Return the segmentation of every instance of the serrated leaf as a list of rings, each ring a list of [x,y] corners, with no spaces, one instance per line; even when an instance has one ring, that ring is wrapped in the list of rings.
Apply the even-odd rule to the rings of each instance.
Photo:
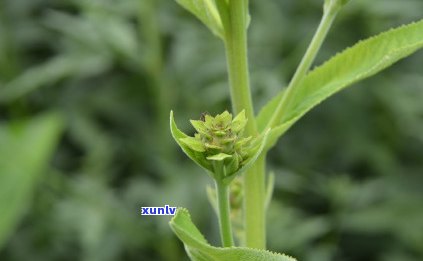
[[[283,254],[273,253],[265,250],[261,250],[242,247],[223,248],[211,246],[193,223],[192,222],[188,210],[179,207],[176,214],[170,222],[170,225],[173,231],[184,244],[187,251],[192,261],[243,261],[247,260],[252,261],[295,261],[296,259]]]
[[[200,153],[193,150],[186,144],[180,140],[189,138],[189,136],[179,130],[174,120],[173,113],[171,110],[170,115],[170,125],[171,133],[174,139],[188,157],[195,162],[201,167],[206,170],[207,173],[209,173],[209,169],[211,169],[211,167],[210,163],[205,160],[201,160],[202,156]]]
[[[218,10],[215,4],[214,0],[176,0],[176,2],[194,15],[201,21],[217,36],[223,39],[224,37],[224,31],[221,18]]]
[[[306,113],[314,107],[332,95],[345,88],[357,82],[372,76],[393,64],[403,58],[410,55],[423,47],[423,19],[421,21],[397,28],[360,42],[352,47],[335,56],[308,74],[300,86],[298,93],[280,121],[280,125],[272,129],[268,139],[267,149],[271,148],[276,142],[278,138],[282,135],[297,121]],[[283,95],[281,91],[278,96],[267,104],[257,118],[258,125],[262,128],[266,125],[270,118],[269,114],[276,109],[277,103],[276,99],[280,99]]]
[[[38,183],[58,141],[61,131],[63,123],[59,115],[55,114],[48,114],[31,119],[26,122],[22,122],[5,125],[0,125],[0,211],[0,247],[13,232],[28,207],[32,198],[32,194],[34,189]]]

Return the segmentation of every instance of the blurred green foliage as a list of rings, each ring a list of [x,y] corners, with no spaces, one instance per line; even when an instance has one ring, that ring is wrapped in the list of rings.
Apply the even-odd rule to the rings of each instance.
[[[8,237],[0,251],[0,260],[187,260],[182,246],[168,226],[169,217],[140,217],[140,206],[158,206],[166,204],[188,208],[200,228],[214,244],[218,241],[216,219],[206,200],[205,185],[210,182],[197,167],[192,165],[172,141],[168,128],[168,112],[173,108],[180,119],[198,118],[204,110],[214,114],[230,109],[223,46],[203,26],[172,1],[158,0],[62,0],[5,0],[0,3],[0,121],[9,129],[22,122],[38,122],[39,113],[57,111],[66,123],[63,134],[48,168],[38,179],[35,189],[25,203],[2,207],[0,213],[16,207],[24,215],[16,230]],[[293,127],[271,152],[268,161],[276,176],[276,188],[269,212],[268,242],[271,250],[287,253],[305,261],[423,260],[423,93],[422,56],[421,52],[383,73],[336,96],[317,108]],[[284,85],[291,76],[320,18],[322,0],[251,1],[250,58],[253,95],[257,110]],[[339,17],[318,58],[319,63],[357,41],[393,27],[422,18],[423,2],[419,0],[355,0],[348,5]],[[25,157],[27,150],[37,151],[39,158],[45,149],[38,148],[37,135],[15,138],[17,148],[11,149],[13,140],[1,131],[1,158],[9,164],[32,170],[33,162]],[[0,188],[12,173],[0,167]],[[31,124],[20,124],[25,134],[32,133]],[[12,195],[2,189],[0,203]],[[192,131],[187,120],[183,130]]]
[[[28,206],[29,199],[34,188],[40,179],[40,174],[51,156],[52,151],[56,144],[60,132],[61,120],[57,115],[52,114],[47,116],[39,117],[33,119],[29,122],[22,122],[0,127],[0,173],[3,173],[0,177],[0,208],[2,212],[0,223],[0,246],[13,231],[20,219],[21,213],[25,213]],[[19,157],[18,161],[15,157]]]

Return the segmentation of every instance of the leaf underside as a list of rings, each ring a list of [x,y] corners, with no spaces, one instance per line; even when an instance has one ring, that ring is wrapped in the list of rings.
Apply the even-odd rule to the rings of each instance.
[[[249,261],[295,261],[297,260],[286,255],[274,253],[265,250],[261,250],[242,247],[221,248],[209,245],[205,238],[193,223],[187,210],[183,208],[179,208],[175,216],[170,222],[171,227],[180,240],[182,240],[192,261]]]
[[[309,73],[299,87],[299,92],[280,120],[280,124],[271,130],[268,140],[267,149],[269,149],[275,144],[279,137],[285,133],[293,124],[314,107],[332,95],[345,88],[351,85],[376,74],[386,68],[417,51],[423,47],[423,19],[421,21],[393,29],[360,42],[335,56]],[[262,109],[257,117],[258,127],[263,131],[272,114],[276,109],[278,102],[282,97],[284,91],[282,91],[274,98]]]

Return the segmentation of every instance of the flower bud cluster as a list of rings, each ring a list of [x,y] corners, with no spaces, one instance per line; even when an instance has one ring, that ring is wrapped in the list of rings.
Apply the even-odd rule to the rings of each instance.
[[[179,140],[193,150],[201,154],[206,160],[211,162],[211,171],[218,174],[222,178],[230,175],[238,170],[244,165],[250,154],[250,148],[252,137],[243,137],[243,133],[247,122],[244,111],[243,111],[233,119],[229,112],[226,111],[213,117],[207,114],[203,116],[201,120],[190,120],[191,123],[197,132],[193,137],[186,137]]]
[[[217,181],[228,184],[239,174],[244,172],[250,168],[258,158],[267,143],[267,139],[270,129],[253,137],[251,136],[245,137],[244,132],[247,122],[244,110],[233,119],[231,114],[226,111],[213,117],[207,114],[203,116],[200,120],[190,120],[196,131],[193,137],[186,134],[179,129],[176,124],[171,110],[170,117],[170,127],[172,135],[175,140],[187,156],[201,167],[206,170],[208,174]]]

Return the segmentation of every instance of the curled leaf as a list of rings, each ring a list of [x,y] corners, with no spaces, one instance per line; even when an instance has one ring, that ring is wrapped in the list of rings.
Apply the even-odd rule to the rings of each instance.
[[[200,152],[197,152],[181,140],[183,140],[189,138],[189,136],[179,130],[174,120],[173,111],[171,111],[170,114],[170,125],[171,133],[174,139],[188,157],[195,162],[201,167],[207,171],[208,171],[212,168],[211,163],[206,160],[202,156]]]
[[[242,247],[236,247],[224,248],[211,246],[197,228],[192,222],[188,210],[179,207],[176,214],[170,222],[170,226],[179,239],[184,243],[186,250],[192,261],[243,261],[247,260],[252,261],[296,261],[296,259],[283,254],[273,253],[266,250],[261,250]]]

